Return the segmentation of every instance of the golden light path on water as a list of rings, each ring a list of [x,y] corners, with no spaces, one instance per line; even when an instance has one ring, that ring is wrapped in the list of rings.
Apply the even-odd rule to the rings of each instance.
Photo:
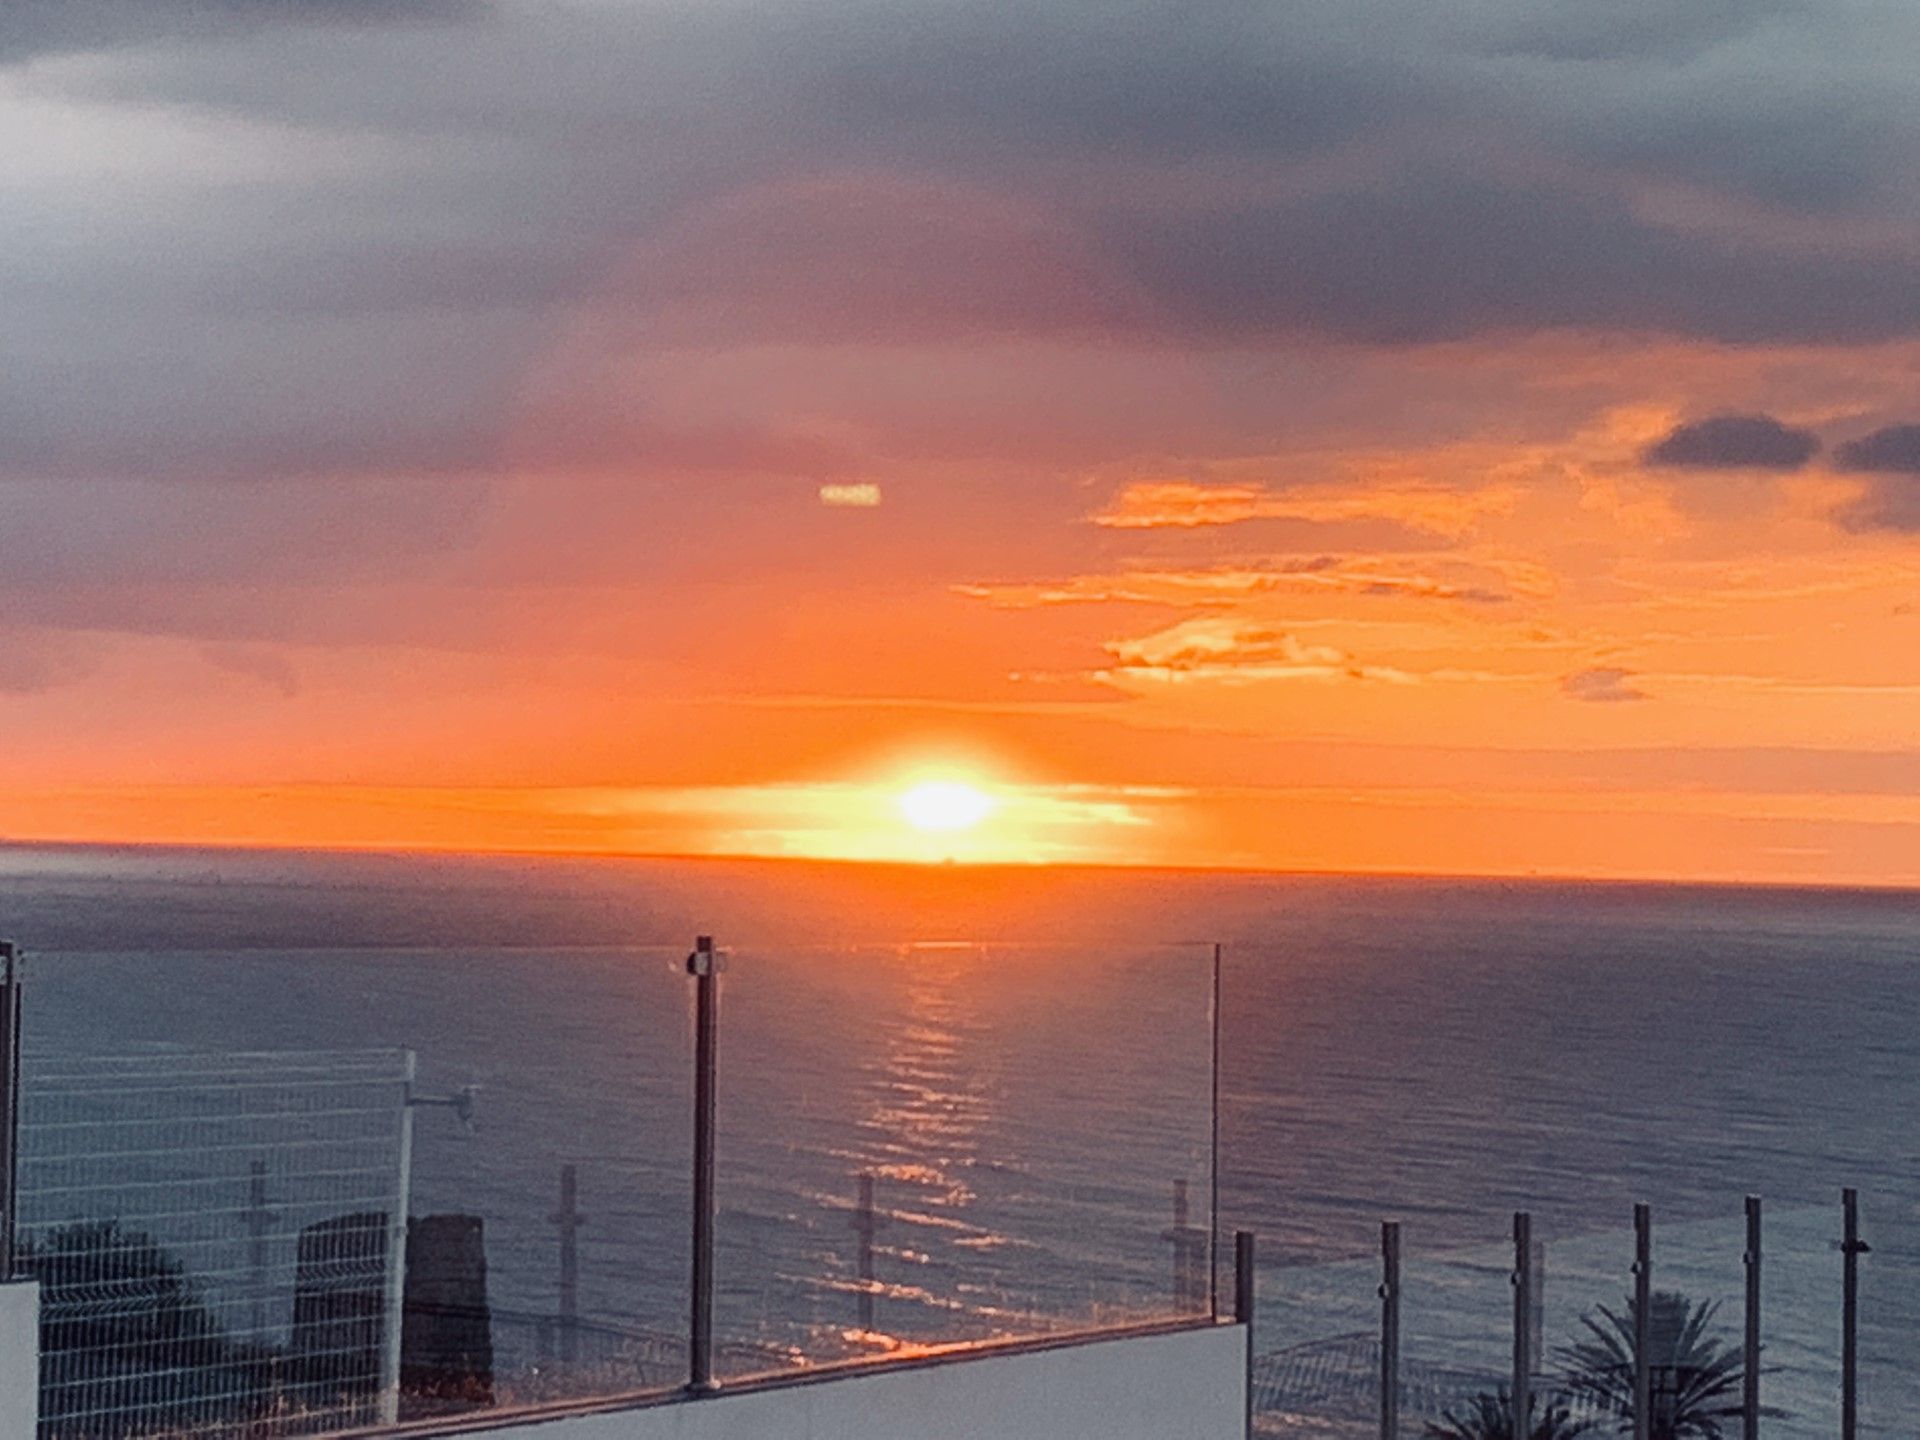
[[[900,947],[891,968],[900,988],[898,1021],[890,1029],[884,1054],[865,1066],[870,1087],[859,1129],[867,1141],[869,1172],[898,1198],[876,1207],[878,1227],[875,1249],[895,1274],[928,1265],[933,1257],[914,1241],[915,1231],[948,1231],[950,1244],[969,1249],[998,1248],[1007,1238],[974,1223],[968,1214],[976,1197],[965,1172],[982,1158],[984,1132],[993,1117],[993,1086],[976,1053],[985,1022],[979,1010],[979,947],[935,944]],[[937,1295],[928,1287],[900,1281],[856,1281],[854,1285],[886,1300],[907,1300],[925,1306],[958,1306],[953,1297]],[[915,1344],[879,1329],[864,1332],[855,1328],[844,1335],[849,1341],[878,1350],[897,1351]],[[967,1307],[978,1314],[995,1312],[991,1297],[979,1295]]]

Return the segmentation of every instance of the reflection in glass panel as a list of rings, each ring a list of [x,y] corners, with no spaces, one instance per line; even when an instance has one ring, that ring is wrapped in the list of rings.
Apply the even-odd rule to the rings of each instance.
[[[723,984],[718,1329],[722,1375],[884,1355],[934,1346],[1173,1317],[1206,1311],[1211,1121],[1211,947],[1092,948],[943,945],[752,951],[731,955]]]

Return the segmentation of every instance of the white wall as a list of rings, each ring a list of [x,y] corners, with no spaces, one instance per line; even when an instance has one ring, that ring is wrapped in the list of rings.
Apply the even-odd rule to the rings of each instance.
[[[39,1300],[38,1284],[31,1282],[0,1283],[0,1437],[32,1437],[36,1431],[38,1414]]]
[[[486,1429],[487,1440],[1243,1440],[1245,1416],[1246,1330],[1237,1325],[1133,1336],[909,1366],[878,1367],[855,1375],[635,1409]]]

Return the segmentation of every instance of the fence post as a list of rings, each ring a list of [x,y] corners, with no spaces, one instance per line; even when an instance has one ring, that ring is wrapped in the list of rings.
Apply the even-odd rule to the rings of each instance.
[[[692,1237],[688,1390],[699,1392],[715,1389],[712,1368],[712,1311],[714,1284],[716,1069],[717,1021],[717,958],[712,936],[699,936],[686,966],[696,982],[694,1147],[692,1189]]]
[[[1254,1233],[1238,1230],[1235,1234],[1234,1313],[1235,1322],[1245,1327],[1246,1336],[1245,1417],[1245,1434],[1250,1438],[1253,1432],[1256,1293],[1256,1243]]]
[[[379,1376],[380,1395],[379,1408],[381,1424],[395,1424],[398,1418],[411,1186],[417,1056],[411,1049],[402,1053],[401,1103],[397,1123],[397,1187],[387,1227],[383,1340]]]
[[[1633,1440],[1650,1440],[1651,1410],[1651,1221],[1649,1204],[1641,1202],[1634,1205],[1635,1258],[1632,1270],[1634,1281],[1633,1327],[1634,1331]]]
[[[1844,1228],[1843,1246],[1842,1392],[1841,1440],[1855,1440],[1857,1429],[1858,1348],[1857,1343],[1858,1309],[1858,1256],[1869,1248],[1859,1239],[1858,1202],[1857,1190],[1850,1187],[1842,1191]]]
[[[1400,1287],[1400,1227],[1398,1222],[1382,1222],[1383,1279],[1378,1291],[1382,1304],[1380,1394],[1380,1440],[1397,1440],[1399,1411]]]
[[[559,1230],[558,1327],[558,1353],[561,1360],[571,1363],[577,1359],[578,1319],[578,1274],[577,1233],[587,1219],[578,1208],[577,1165],[565,1162],[561,1167],[559,1204],[549,1221]]]
[[[16,1270],[19,1127],[20,1108],[21,966],[19,951],[12,942],[0,941],[0,1284],[12,1278]]]
[[[1220,1191],[1220,1121],[1223,946],[1217,941],[1212,948],[1209,1018],[1210,1030],[1209,1161],[1208,1165],[1209,1207],[1205,1255],[1207,1274],[1205,1301],[1207,1312],[1217,1320],[1220,1315],[1219,1293]]]
[[[1513,1351],[1511,1396],[1512,1412],[1512,1435],[1522,1440],[1531,1435],[1531,1402],[1533,1293],[1531,1216],[1526,1212],[1516,1212],[1513,1221],[1514,1267],[1512,1274],[1513,1296]]]
[[[1748,1195],[1745,1201],[1746,1222],[1745,1277],[1745,1318],[1743,1386],[1743,1440],[1758,1440],[1760,1407],[1759,1391],[1761,1338],[1762,1232],[1762,1202],[1760,1196]]]

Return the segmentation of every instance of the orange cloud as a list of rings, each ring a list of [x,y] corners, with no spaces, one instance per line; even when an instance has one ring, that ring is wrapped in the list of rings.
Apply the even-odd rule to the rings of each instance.
[[[1398,671],[1360,665],[1337,647],[1303,642],[1295,635],[1261,625],[1209,617],[1187,621],[1141,638],[1110,641],[1105,647],[1117,663],[1099,674],[1104,678],[1176,683],[1211,680],[1242,684],[1258,681],[1295,680],[1377,679],[1413,684],[1413,677]]]
[[[1240,524],[1248,521],[1286,519],[1322,522],[1383,519],[1454,539],[1473,531],[1486,517],[1511,513],[1520,495],[1516,486],[1502,485],[1464,492],[1434,486],[1404,485],[1348,487],[1326,485],[1279,489],[1243,484],[1210,485],[1179,480],[1139,482],[1126,486],[1108,507],[1094,514],[1094,524],[1115,529],[1189,529]]]

